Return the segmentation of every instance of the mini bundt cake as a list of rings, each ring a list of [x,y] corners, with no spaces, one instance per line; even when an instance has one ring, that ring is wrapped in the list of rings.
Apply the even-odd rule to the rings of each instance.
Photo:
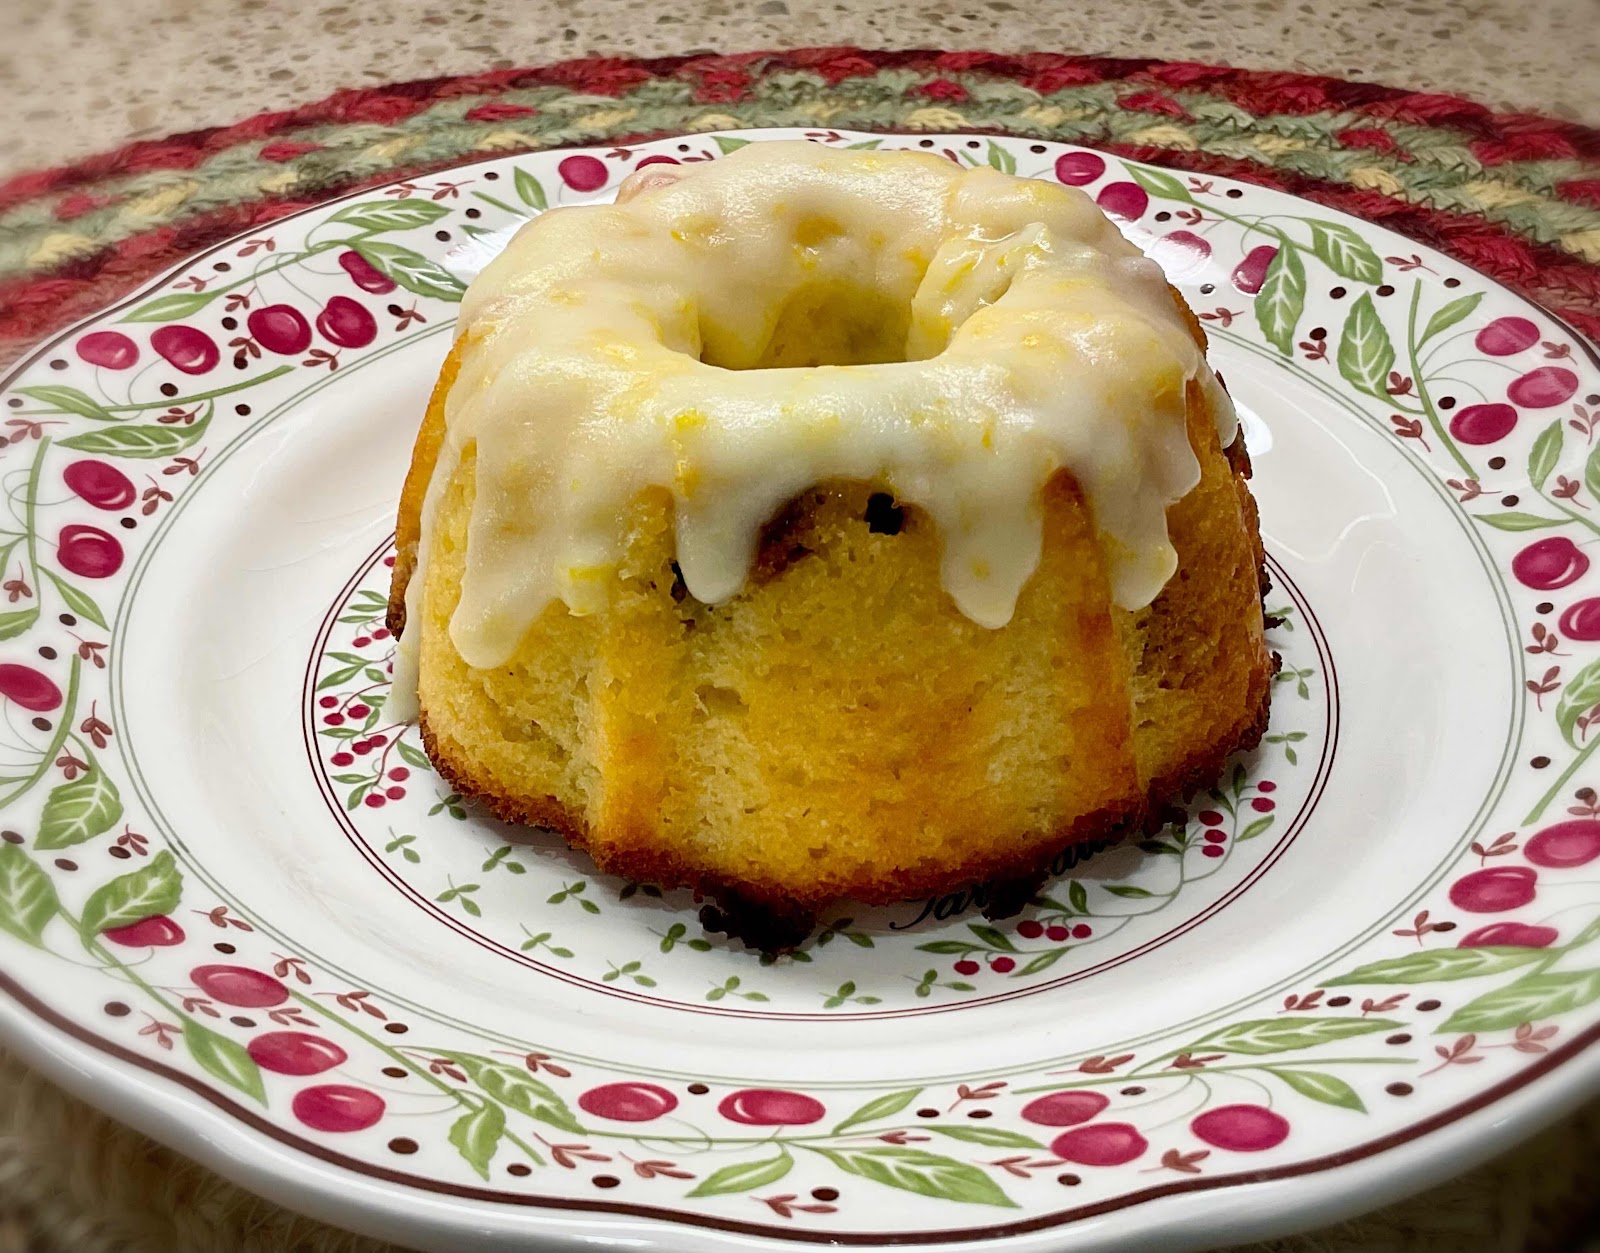
[[[980,882],[1009,882],[1017,905],[1063,845],[1135,830],[1160,817],[1264,731],[1273,663],[1264,642],[1262,551],[1234,409],[1205,361],[1202,329],[1161,275],[1078,190],[916,153],[843,151],[805,142],[767,142],[699,166],[649,166],[624,185],[617,204],[557,208],[530,222],[469,290],[455,342],[428,407],[400,504],[390,624],[399,636],[394,699],[415,695],[427,752],[444,777],[507,820],[552,827],[616,875],[702,891],[719,903],[702,917],[770,949],[797,943],[831,900],[885,903]]]

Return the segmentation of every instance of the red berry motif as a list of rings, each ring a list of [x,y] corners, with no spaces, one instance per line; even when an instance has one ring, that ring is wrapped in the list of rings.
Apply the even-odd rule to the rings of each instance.
[[[1557,623],[1560,633],[1570,639],[1587,642],[1600,641],[1600,598],[1590,598],[1576,602],[1563,611]]]
[[[250,968],[224,965],[205,965],[193,969],[190,973],[191,981],[209,997],[224,1004],[245,1008],[269,1008],[283,1003],[289,996],[287,989],[278,979]]]
[[[1069,931],[1067,927],[1060,925],[1051,925],[1046,930],[1046,938],[1054,942],[1060,942],[1069,938]]]
[[[821,1102],[805,1094],[775,1089],[748,1089],[732,1093],[719,1103],[718,1110],[723,1117],[742,1124],[760,1126],[803,1125],[817,1122],[825,1116],[825,1108]]]
[[[336,1044],[323,1038],[302,1032],[278,1031],[257,1036],[247,1044],[247,1053],[263,1069],[284,1075],[303,1076],[318,1074],[343,1064],[348,1056],[345,1050]]]
[[[1279,249],[1270,245],[1260,245],[1250,251],[1232,273],[1232,281],[1235,287],[1244,294],[1254,295],[1260,291],[1268,268],[1277,255]]]
[[[1512,382],[1507,389],[1508,398],[1515,404],[1529,408],[1547,408],[1564,403],[1574,395],[1578,387],[1578,378],[1573,372],[1562,367],[1547,366],[1535,369]]]
[[[1207,810],[1201,812],[1198,816],[1201,822],[1208,827],[1222,826],[1225,820],[1223,816],[1219,811]]]
[[[1216,1148],[1240,1152],[1265,1151],[1282,1143],[1289,1136],[1290,1124],[1282,1116],[1264,1107],[1251,1104],[1235,1104],[1208,1110],[1190,1121],[1190,1130],[1198,1139]]]
[[[132,948],[165,947],[181,944],[186,936],[180,925],[166,915],[152,915],[125,925],[105,930],[101,934],[102,938],[122,946]]]
[[[1072,938],[1080,940],[1089,938],[1092,934],[1092,928],[1087,924],[1080,923],[1072,925],[1071,932]]]
[[[80,359],[90,364],[114,370],[122,370],[130,367],[137,362],[139,351],[133,340],[126,335],[115,331],[96,331],[83,336],[74,347]]]
[[[1586,573],[1591,561],[1569,538],[1562,536],[1544,538],[1531,543],[1513,557],[1511,565],[1513,574],[1523,585],[1536,590],[1555,590],[1570,585]]]
[[[62,695],[56,684],[44,674],[27,666],[8,663],[0,665],[0,695],[18,705],[35,712],[46,712],[59,707],[62,702]]]
[[[1099,155],[1089,152],[1076,152],[1062,155],[1055,163],[1055,175],[1060,182],[1067,185],[1082,186],[1096,181],[1105,171],[1105,161]]]
[[[1072,1126],[1090,1121],[1109,1106],[1109,1099],[1097,1091],[1069,1091],[1053,1093],[1033,1100],[1022,1108],[1019,1115],[1026,1121],[1043,1126]]]
[[[195,328],[178,325],[168,325],[158,329],[152,334],[151,343],[156,352],[178,370],[191,375],[203,374],[214,368],[220,359],[220,352],[214,341],[205,333]]]
[[[1051,1145],[1051,1151],[1058,1158],[1085,1166],[1117,1166],[1133,1161],[1148,1149],[1148,1143],[1134,1126],[1124,1123],[1099,1123],[1075,1128],[1056,1138]]]
[[[376,337],[377,325],[373,316],[363,305],[343,295],[332,297],[316,319],[317,330],[329,341],[341,348],[359,348],[370,344]]]
[[[1004,956],[994,957],[991,963],[991,968],[998,973],[1008,973],[1014,968],[1015,963],[1012,958]]]
[[[980,963],[972,960],[968,959],[955,962],[953,969],[957,973],[963,975],[969,976],[977,974],[981,969]]]
[[[1517,424],[1518,416],[1516,409],[1510,405],[1498,403],[1468,405],[1455,413],[1450,422],[1450,433],[1460,442],[1472,445],[1485,445],[1495,443],[1510,434]]]
[[[1202,237],[1185,229],[1170,233],[1156,240],[1146,248],[1146,254],[1158,263],[1169,278],[1189,276],[1196,273],[1203,267],[1211,252],[1211,245]]]
[[[1474,913],[1489,913],[1506,911],[1524,906],[1533,900],[1536,892],[1537,873],[1525,866],[1488,867],[1471,873],[1451,885],[1448,898],[1457,908]]]
[[[112,511],[125,509],[135,501],[137,493],[134,484],[119,470],[105,462],[90,459],[71,462],[63,472],[63,479],[68,488],[87,503],[97,508]]]
[[[396,283],[376,269],[358,251],[343,251],[338,258],[338,263],[361,290],[376,294],[385,294],[396,289]]]
[[[332,755],[330,759],[331,764],[337,767],[346,767],[354,763],[354,758],[352,754],[344,752],[340,752]]]
[[[1503,947],[1545,948],[1555,942],[1560,933],[1554,928],[1541,925],[1531,925],[1508,922],[1499,922],[1473,931],[1460,941],[1458,948]]]
[[[1475,346],[1479,351],[1492,356],[1507,356],[1526,350],[1540,340],[1539,328],[1527,318],[1508,316],[1495,319],[1479,331],[1475,339]]]
[[[304,1089],[295,1095],[290,1108],[301,1122],[315,1130],[333,1133],[353,1132],[370,1128],[381,1119],[385,1111],[385,1103],[379,1095],[365,1089],[343,1085],[320,1085]]]
[[[1035,939],[1044,934],[1044,926],[1036,920],[1030,920],[1019,922],[1016,926],[1017,934],[1028,939]]]
[[[1109,216],[1130,221],[1139,219],[1147,210],[1149,203],[1148,194],[1134,182],[1114,182],[1102,188],[1096,198],[1097,205]]]
[[[70,525],[62,528],[58,538],[57,559],[60,565],[71,573],[87,578],[104,578],[115,574],[123,563],[124,553],[121,543],[113,536],[98,528],[85,525]]]
[[[283,355],[294,355],[304,352],[311,343],[311,328],[304,316],[290,305],[276,304],[257,309],[248,314],[247,325],[250,333],[264,350]]]
[[[650,1121],[668,1114],[678,1106],[677,1096],[665,1088],[644,1082],[619,1082],[596,1087],[585,1092],[577,1098],[579,1107],[593,1116],[617,1121],[632,1122]]]
[[[568,186],[580,192],[592,192],[604,187],[608,179],[608,172],[603,162],[593,156],[575,155],[563,159],[557,167],[559,175]]]
[[[1560,823],[1540,831],[1528,840],[1523,851],[1527,860],[1539,866],[1552,869],[1565,869],[1584,865],[1600,857],[1600,821],[1589,819],[1579,819]]]

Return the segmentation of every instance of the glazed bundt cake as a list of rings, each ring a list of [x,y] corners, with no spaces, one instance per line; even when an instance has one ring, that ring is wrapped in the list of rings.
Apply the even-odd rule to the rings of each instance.
[[[610,872],[712,896],[706,921],[776,949],[802,939],[819,909],[838,898],[883,903],[986,881],[1028,884],[1066,844],[1140,829],[1261,736],[1273,664],[1263,640],[1261,544],[1233,407],[1205,361],[1202,329],[1161,275],[1078,190],[914,153],[885,153],[757,142],[711,164],[646,167],[612,204],[559,208],[534,219],[473,285],[419,435],[399,511],[390,627],[400,636],[395,699],[415,694],[427,750],[443,776],[507,820],[553,827]]]

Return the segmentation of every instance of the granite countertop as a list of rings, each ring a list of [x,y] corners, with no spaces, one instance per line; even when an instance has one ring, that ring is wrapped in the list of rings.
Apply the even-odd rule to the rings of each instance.
[[[591,55],[655,55],[831,44],[1118,54],[1313,72],[1466,96],[1494,106],[1600,123],[1600,0],[1042,0],[686,0],[522,0],[510,5],[471,0],[348,0],[44,0],[0,0],[9,28],[0,49],[0,100],[10,125],[0,130],[0,174],[65,162],[136,139],[156,137],[313,101],[337,89]]]

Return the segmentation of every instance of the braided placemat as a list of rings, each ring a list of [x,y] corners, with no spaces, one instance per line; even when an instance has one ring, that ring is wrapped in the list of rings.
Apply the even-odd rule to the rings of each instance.
[[[1600,340],[1600,130],[1538,116],[1496,113],[1463,99],[1335,79],[1152,60],[832,49],[639,61],[593,60],[340,92],[315,105],[127,147],[74,165],[15,177],[0,185],[0,364],[54,330],[105,305],[192,252],[335,195],[494,154],[563,145],[621,143],[657,135],[758,125],[905,131],[988,131],[1092,145],[1127,157],[1264,184],[1361,216],[1457,257]],[[285,1213],[93,1112],[0,1053],[0,1253],[78,1253],[189,1250],[380,1250],[383,1246]],[[1503,1159],[1399,1206],[1311,1235],[1255,1246],[1255,1253],[1459,1253],[1572,1251],[1600,1230],[1600,1104],[1594,1104]]]

